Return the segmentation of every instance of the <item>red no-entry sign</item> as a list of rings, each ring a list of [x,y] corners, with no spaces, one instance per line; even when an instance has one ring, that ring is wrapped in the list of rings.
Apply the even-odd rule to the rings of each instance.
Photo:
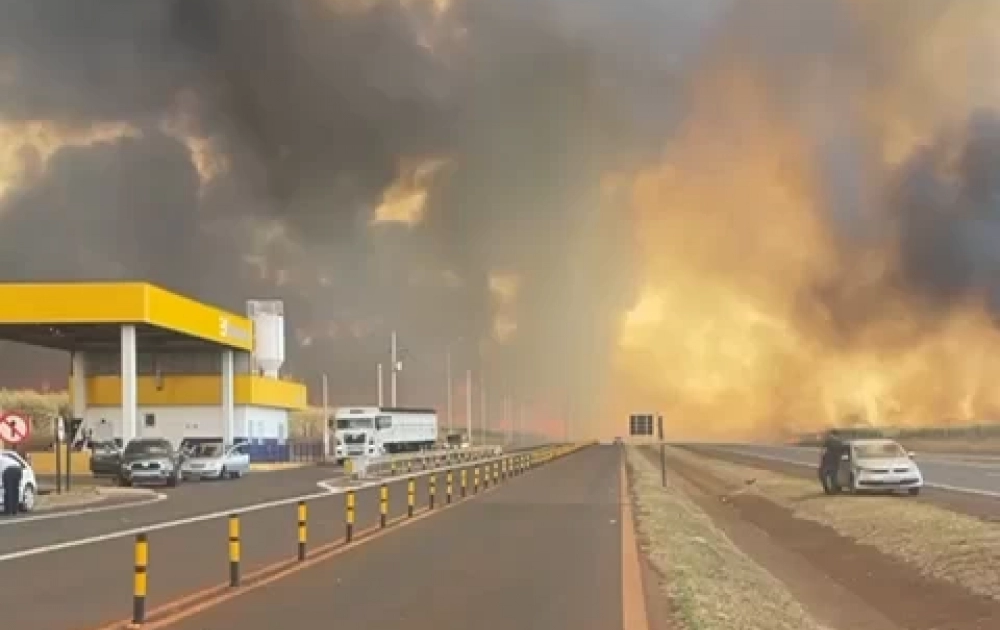
[[[8,412],[0,415],[0,441],[11,444],[18,444],[26,440],[30,434],[30,424],[26,416],[15,412]]]

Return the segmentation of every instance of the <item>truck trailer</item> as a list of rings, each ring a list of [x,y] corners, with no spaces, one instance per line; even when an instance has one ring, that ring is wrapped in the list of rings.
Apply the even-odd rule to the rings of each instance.
[[[412,452],[434,448],[438,438],[438,420],[435,410],[424,408],[375,407],[342,407],[336,409],[328,422],[336,440],[335,455],[339,462],[347,457],[374,456],[397,453]]]

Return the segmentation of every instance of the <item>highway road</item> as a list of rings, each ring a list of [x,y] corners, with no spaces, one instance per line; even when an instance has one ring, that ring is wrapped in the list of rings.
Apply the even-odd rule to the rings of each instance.
[[[621,627],[622,595],[619,580],[622,554],[618,476],[620,449],[591,448],[518,476],[472,500],[432,514],[359,545],[257,590],[244,585],[240,597],[177,623],[182,628],[268,628],[287,626],[290,619],[327,620],[335,610],[335,620],[358,627],[396,627],[406,620],[407,627],[481,627],[610,628]],[[0,606],[9,625],[40,630],[87,630],[128,618],[131,606],[134,531],[149,529],[149,609],[224,585],[228,575],[226,519],[201,516],[263,501],[264,505],[241,516],[244,575],[269,567],[296,565],[296,505],[267,506],[272,497],[280,501],[304,489],[316,495],[309,503],[309,548],[334,547],[344,533],[344,498],[316,487],[322,468],[247,477],[237,482],[187,487],[187,500],[175,498],[142,508],[0,527],[0,571],[11,577],[0,592]],[[377,488],[358,491],[357,532],[378,526]],[[390,483],[390,517],[403,517],[406,512],[405,482]],[[417,482],[417,506],[426,505],[428,489],[425,477]],[[439,504],[444,494],[444,474],[437,475]]]
[[[340,468],[310,467],[283,471],[251,474],[239,480],[219,481],[185,482],[176,488],[154,488],[167,499],[148,505],[131,505],[127,502],[114,500],[88,506],[63,508],[21,516],[15,519],[0,519],[0,562],[12,553],[113,533],[125,529],[190,518],[209,513],[233,510],[246,506],[321,491],[316,483],[340,475]]]
[[[937,454],[918,455],[916,459],[925,478],[926,485],[935,489],[971,494],[988,497],[1000,498],[1000,459],[994,460],[985,458],[969,459],[961,457]],[[816,468],[819,457],[819,449],[808,447],[734,444],[699,444],[700,449],[727,451],[736,454]]]
[[[406,628],[410,630],[439,630],[443,628],[581,630],[612,630],[622,627],[622,553],[619,493],[620,448],[593,447],[515,479],[483,497],[404,528],[395,533],[167,627],[182,630],[269,630],[280,627]]]

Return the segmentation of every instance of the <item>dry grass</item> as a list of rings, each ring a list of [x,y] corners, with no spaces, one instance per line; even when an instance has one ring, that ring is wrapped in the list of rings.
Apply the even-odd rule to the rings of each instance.
[[[752,477],[757,480],[752,489],[791,509],[796,516],[829,526],[841,534],[915,566],[924,575],[957,583],[974,592],[1000,600],[1000,526],[904,497],[886,496],[827,496],[822,493],[817,482],[756,468],[699,456],[686,451],[671,449],[671,456],[705,468],[734,487],[745,487],[743,481]]]
[[[653,564],[668,579],[666,590],[681,623],[686,630],[816,630],[823,627],[813,620],[782,584],[740,550],[713,523],[711,519],[676,487],[661,488],[659,471],[633,447],[628,449],[628,461],[633,473],[633,494],[640,537]]]

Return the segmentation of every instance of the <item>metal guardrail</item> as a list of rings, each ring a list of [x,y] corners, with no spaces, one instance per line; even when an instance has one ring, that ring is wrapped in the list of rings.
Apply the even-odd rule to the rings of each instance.
[[[295,561],[301,563],[330,557],[340,549],[357,544],[372,533],[400,524],[424,513],[442,509],[495,487],[549,462],[595,444],[588,442],[537,447],[496,455],[494,446],[435,453],[381,458],[381,466],[402,462],[430,464],[437,457],[445,457],[441,467],[413,473],[406,483],[407,507],[405,515],[395,518],[389,516],[389,485],[399,479],[376,479],[334,494],[310,497],[293,497],[281,502],[285,506],[295,505],[294,532],[289,532],[289,539],[295,541]],[[168,528],[154,526],[135,534],[134,547],[132,614],[130,619],[111,624],[105,628],[141,628],[144,623],[155,621],[158,611],[147,609],[149,562],[151,541],[149,532]],[[283,562],[261,568],[249,575],[244,575],[241,566],[242,549],[241,512],[228,514],[227,537],[222,538],[228,547],[227,561],[228,581],[208,590],[216,595],[229,589],[239,588],[247,581],[258,579],[288,565]],[[344,496],[344,534],[319,545],[309,545],[309,503],[331,499]],[[363,531],[356,531],[357,493],[363,490],[378,488],[379,522]],[[414,479],[427,476],[427,500],[417,507]],[[443,472],[443,499],[437,503],[438,477]],[[175,602],[163,605],[164,616],[177,609]],[[461,459],[465,454],[471,457],[474,452],[479,459]],[[244,509],[244,514],[256,510]],[[448,460],[449,455],[459,459]]]
[[[454,465],[479,461],[502,456],[504,450],[498,446],[484,446],[461,449],[447,449],[406,454],[398,454],[373,457],[353,457],[345,459],[345,472],[350,478],[359,479],[386,474],[395,475],[429,470]]]

